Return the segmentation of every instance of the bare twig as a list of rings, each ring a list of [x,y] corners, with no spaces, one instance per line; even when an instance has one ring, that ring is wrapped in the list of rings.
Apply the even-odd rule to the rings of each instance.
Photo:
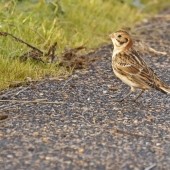
[[[7,32],[0,32],[0,36],[4,36],[6,37],[8,36],[12,38],[16,41],[26,45],[27,46],[32,49],[32,50],[20,56],[21,59],[22,57],[24,61],[25,60],[29,57],[30,57],[36,60],[44,63],[44,62],[40,57],[44,55],[44,52],[43,52],[39,49],[30,44],[15,36]]]
[[[11,34],[7,32],[0,32],[0,36],[10,36],[11,37],[18,42],[19,42],[26,45],[27,46],[33,49],[34,50],[38,51],[39,53],[43,54],[43,52],[37,48],[27,43],[19,38],[18,38]]]
[[[45,101],[43,101],[47,99],[37,99],[32,101],[26,100],[0,100],[0,102],[9,102],[22,103],[32,103],[45,104],[63,104],[63,102],[59,102]]]

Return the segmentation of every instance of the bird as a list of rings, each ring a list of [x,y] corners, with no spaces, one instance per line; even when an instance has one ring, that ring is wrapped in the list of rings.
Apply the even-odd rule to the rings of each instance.
[[[146,90],[155,89],[162,92],[162,93],[169,94],[170,92],[170,86],[167,85],[161,80],[159,78],[153,70],[153,69],[148,66],[148,65],[140,55],[138,51],[135,48],[130,34],[126,31],[122,30],[119,30],[109,35],[112,41],[114,47],[112,57],[112,68],[115,75],[117,77],[123,82],[129,86],[130,86],[130,90],[128,94],[121,99],[120,102],[123,101],[134,92],[138,89],[142,90],[141,91],[134,99],[135,102]]]

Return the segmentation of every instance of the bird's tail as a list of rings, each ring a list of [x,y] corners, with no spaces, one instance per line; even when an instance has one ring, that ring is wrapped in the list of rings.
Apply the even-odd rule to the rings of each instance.
[[[156,89],[166,94],[170,94],[170,86],[166,85],[164,82],[160,81],[159,82],[156,86]]]
[[[165,93],[170,94],[170,86],[163,84],[164,85],[159,88],[165,92]]]

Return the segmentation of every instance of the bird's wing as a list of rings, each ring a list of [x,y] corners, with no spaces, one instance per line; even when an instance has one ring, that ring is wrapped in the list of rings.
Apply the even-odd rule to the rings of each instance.
[[[153,81],[155,76],[156,76],[152,69],[150,67],[149,68],[145,62],[139,55],[136,51],[133,51],[129,52],[125,52],[120,54],[115,58],[116,62],[115,67],[123,73],[123,74],[133,78],[134,79],[136,79],[136,81],[144,82],[148,84],[149,85],[150,85],[155,82]]]

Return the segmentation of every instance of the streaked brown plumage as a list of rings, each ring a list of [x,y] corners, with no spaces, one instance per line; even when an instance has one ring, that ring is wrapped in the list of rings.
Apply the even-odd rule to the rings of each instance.
[[[121,101],[123,100],[133,92],[137,89],[141,89],[142,90],[140,94],[134,99],[136,100],[145,90],[149,90],[150,88],[154,88],[164,93],[170,93],[170,87],[163,83],[154,72],[145,62],[139,55],[137,51],[133,48],[133,43],[131,38],[129,34],[125,31],[120,30],[110,35],[110,37],[113,43],[114,47],[112,58],[112,67],[114,72],[117,77],[123,81],[123,82],[131,87],[131,89],[127,96],[124,97]]]

